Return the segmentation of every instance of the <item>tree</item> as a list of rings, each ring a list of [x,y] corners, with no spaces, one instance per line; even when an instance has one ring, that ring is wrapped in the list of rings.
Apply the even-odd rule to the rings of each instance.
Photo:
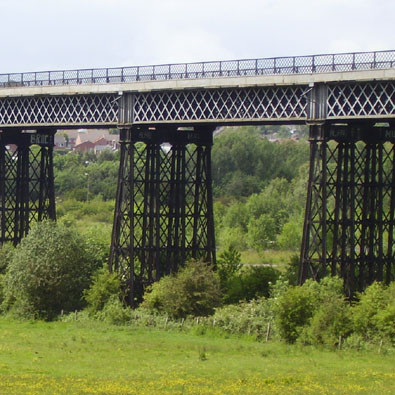
[[[36,224],[16,248],[8,267],[5,280],[5,301],[6,307],[16,309],[21,315],[40,318],[48,320],[52,319],[63,310],[67,312],[82,308],[84,304],[82,297],[83,290],[89,286],[92,272],[96,269],[98,264],[94,257],[89,254],[86,244],[77,232],[70,228],[48,221]]]

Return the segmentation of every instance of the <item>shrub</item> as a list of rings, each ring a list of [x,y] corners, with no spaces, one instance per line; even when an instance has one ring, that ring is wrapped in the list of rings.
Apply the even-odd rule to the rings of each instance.
[[[84,242],[76,231],[49,221],[45,221],[34,226],[29,233],[16,248],[8,267],[5,280],[6,286],[6,295],[5,306],[16,308],[23,316],[32,316],[48,320],[53,318],[63,310],[67,312],[83,307],[82,293],[84,289],[88,287],[93,270],[96,269],[94,257],[90,256]]]
[[[225,284],[227,280],[229,280],[239,272],[242,267],[241,256],[240,252],[236,250],[232,245],[227,250],[223,251],[219,256],[217,260],[217,268],[218,272],[221,282],[221,284]]]
[[[96,313],[96,318],[103,321],[116,325],[122,325],[126,324],[130,322],[132,318],[132,312],[130,308],[124,306],[117,295],[112,295],[104,306],[102,310]]]
[[[84,291],[84,297],[88,305],[88,312],[95,313],[102,310],[111,297],[116,296],[119,298],[121,297],[121,282],[117,274],[118,273],[110,273],[107,269],[103,268],[95,273],[93,277],[93,281],[89,288]]]
[[[11,243],[6,243],[1,246],[0,247],[0,274],[4,274],[12,257],[12,255],[15,249]]]
[[[289,288],[279,297],[275,307],[275,316],[276,324],[280,337],[288,343],[294,343],[297,339],[305,326],[306,326],[313,315],[317,298],[315,293],[311,287],[299,286]]]
[[[332,295],[321,302],[313,315],[309,326],[306,332],[306,337],[304,340],[314,345],[323,345],[331,347],[335,346],[351,333],[352,329],[351,311],[350,306],[341,295]]]
[[[258,339],[268,335],[268,327],[271,323],[273,319],[272,304],[270,299],[260,298],[247,302],[242,302],[236,305],[229,305],[216,309],[215,313],[212,318],[212,325],[227,332],[235,334],[242,334],[255,335]]]
[[[295,255],[292,256],[284,274],[284,278],[288,281],[290,285],[297,285],[298,283],[298,276],[299,272],[300,260],[299,256],[295,254]]]
[[[174,318],[183,318],[189,315],[196,316],[205,316],[213,313],[215,307],[219,306],[221,299],[221,295],[220,282],[217,274],[213,271],[212,266],[202,261],[198,261],[192,260],[176,274],[164,277],[158,282],[154,283],[147,292],[144,298],[143,307],[160,312],[164,312]]]
[[[249,301],[256,298],[263,297],[269,297],[271,284],[275,283],[279,276],[280,272],[271,267],[265,266],[250,266],[241,271],[240,274],[232,277],[226,282],[224,292],[224,303],[228,304],[231,303],[236,303],[242,300]]]
[[[355,332],[360,335],[366,340],[373,340],[379,336],[387,336],[393,340],[395,323],[394,317],[395,301],[395,283],[393,283],[388,287],[376,282],[367,287],[364,293],[359,294],[359,300],[353,308],[353,319]]]
[[[293,286],[283,289],[277,298],[274,307],[276,325],[279,333],[282,339],[289,343],[294,343],[303,332],[309,331],[308,327],[312,321],[314,315],[318,314],[314,322],[314,328],[312,328],[310,334],[314,342],[320,343],[327,337],[337,333],[341,324],[345,326],[342,330],[347,331],[346,327],[347,325],[346,313],[336,316],[336,306],[341,306],[343,302],[342,293],[342,280],[336,277],[325,277],[320,283],[310,280],[306,281],[302,286]],[[317,333],[325,324],[325,314],[330,314],[343,324],[335,323],[322,338]]]

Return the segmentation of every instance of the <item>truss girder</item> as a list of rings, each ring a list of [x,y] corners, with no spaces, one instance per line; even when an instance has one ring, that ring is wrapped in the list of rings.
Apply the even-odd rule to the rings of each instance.
[[[355,84],[349,83],[340,83],[333,85],[329,85],[328,89],[327,110],[327,119],[354,118],[387,117],[395,115],[395,84],[392,80],[391,82],[368,82]]]
[[[370,82],[343,82],[323,84],[317,83],[312,87],[305,85],[250,87],[211,88],[175,90],[168,89],[145,92],[125,92],[120,97],[119,92],[112,94],[71,94],[55,96],[49,95],[26,97],[10,97],[0,98],[0,127],[45,126],[69,126],[78,125],[107,126],[161,123],[192,123],[199,122],[222,123],[245,122],[293,122],[298,123],[318,118],[332,120],[378,118],[395,118],[395,81],[372,81]]]
[[[272,119],[278,120],[305,119],[307,115],[307,99],[305,93],[305,87],[296,86],[288,87],[274,87],[223,89],[216,89],[177,91],[149,92],[136,95],[133,107],[133,123],[180,121],[230,121]]]
[[[40,140],[47,142],[40,145],[31,145],[31,134],[26,134],[21,132],[9,134],[2,132],[0,136],[0,214],[1,228],[0,245],[5,242],[11,242],[15,245],[27,234],[32,223],[46,219],[55,219],[55,207],[54,184],[52,156],[54,132],[40,132]]]
[[[210,155],[212,140],[212,130],[203,129],[196,132],[168,130],[144,131],[134,128],[122,131],[121,148],[121,157],[111,250],[110,268],[120,273],[129,291],[129,301],[132,305],[141,300],[142,295],[146,287],[163,276],[174,272],[190,258],[202,258],[207,261],[215,263],[212,196],[211,185],[211,160]],[[162,143],[170,143],[165,148]]]
[[[52,96],[14,97],[0,99],[0,126],[17,126],[68,125],[113,125],[118,123],[118,94],[93,94],[91,95],[74,95]]]
[[[395,132],[387,128],[375,128],[370,125],[339,127],[327,126],[311,126],[310,170],[304,230],[301,255],[300,281],[310,278],[318,280],[328,274],[343,277],[347,294],[352,297],[356,291],[361,291],[374,281],[383,281],[387,283],[394,279],[395,271],[393,244],[394,237],[395,179]]]

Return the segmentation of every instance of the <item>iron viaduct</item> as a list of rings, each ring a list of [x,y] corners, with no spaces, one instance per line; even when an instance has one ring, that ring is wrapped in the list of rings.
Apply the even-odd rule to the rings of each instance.
[[[310,168],[300,265],[300,281],[310,278],[319,279],[327,274],[342,276],[349,296],[376,280],[390,282],[394,276],[395,145],[395,51],[370,52],[162,65],[118,68],[0,74],[0,244],[9,241],[15,244],[27,233],[32,222],[55,217],[54,181],[52,160],[53,138],[58,128],[120,128],[121,155],[111,248],[110,268],[120,272],[129,289],[131,303],[140,298],[146,286],[178,268],[189,257],[200,257],[215,263],[215,249],[211,181],[211,157],[212,133],[218,125],[290,123],[310,125]],[[7,147],[11,144],[18,146],[14,154]],[[170,143],[170,150],[162,149],[162,143]]]

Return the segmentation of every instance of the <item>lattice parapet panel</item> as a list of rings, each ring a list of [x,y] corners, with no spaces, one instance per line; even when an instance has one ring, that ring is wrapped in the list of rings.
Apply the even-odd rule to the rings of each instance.
[[[53,125],[115,125],[118,123],[118,95],[93,95],[49,96],[20,97],[10,98],[0,98],[0,126]]]
[[[274,87],[223,89],[195,90],[141,93],[135,95],[133,109],[133,123],[184,121],[246,121],[251,120],[255,121],[264,120],[296,120],[307,119],[307,108],[306,87],[293,86],[291,87]]]
[[[328,91],[328,99],[327,118],[354,118],[377,117],[386,117],[390,116],[395,117],[395,83],[393,82],[371,82],[354,84],[350,83],[346,84],[343,83],[329,86]]]

